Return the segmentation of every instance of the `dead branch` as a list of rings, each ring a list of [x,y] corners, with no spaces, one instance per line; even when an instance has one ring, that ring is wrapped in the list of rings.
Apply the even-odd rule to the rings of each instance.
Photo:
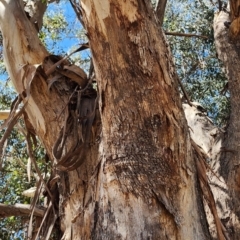
[[[192,107],[193,105],[191,102],[191,101],[187,92],[185,89],[185,88],[182,83],[178,76],[177,75],[177,80],[184,95],[189,105]]]

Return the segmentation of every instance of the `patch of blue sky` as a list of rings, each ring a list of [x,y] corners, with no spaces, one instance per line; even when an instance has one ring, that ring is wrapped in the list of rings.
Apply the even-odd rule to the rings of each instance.
[[[76,49],[82,44],[87,42],[87,38],[83,29],[69,1],[63,1],[58,4],[49,4],[46,14],[53,15],[57,13],[62,13],[64,16],[67,23],[67,26],[65,30],[60,32],[61,36],[57,40],[53,40],[50,38],[47,39],[46,43],[48,50],[52,52],[51,53],[59,55],[63,55],[71,53],[72,51]],[[89,58],[91,54],[89,50],[86,50],[79,53],[74,54],[72,59],[76,62],[78,62],[77,59],[85,60]]]
[[[68,24],[67,23],[67,28],[62,33],[61,40],[57,42],[57,49],[56,46],[49,39],[47,43],[48,47],[54,46],[56,47],[51,49],[54,53],[54,51],[58,51],[60,48],[64,51],[68,51],[68,50],[72,49],[72,47],[80,43],[80,40],[77,34],[82,27],[77,18],[76,15],[69,2],[67,2],[63,1],[58,4],[54,3],[49,5],[47,9],[46,14],[52,16],[57,13],[62,13],[64,16]]]

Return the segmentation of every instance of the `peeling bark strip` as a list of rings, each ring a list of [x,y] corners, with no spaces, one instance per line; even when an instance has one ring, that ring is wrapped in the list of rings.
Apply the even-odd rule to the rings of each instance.
[[[48,154],[53,160],[52,148],[56,139],[56,133],[59,133],[64,123],[65,115],[63,110],[69,102],[69,98],[76,86],[84,88],[88,83],[87,76],[82,69],[69,63],[65,57],[61,60],[61,57],[49,55],[37,36],[37,32],[31,22],[30,22],[22,8],[22,1],[17,1],[9,0],[0,2],[0,25],[4,40],[4,59],[11,79],[16,89],[20,93],[26,92],[28,104],[25,109],[29,120],[35,131],[46,147]],[[80,48],[73,52],[84,50],[88,47],[87,44],[83,44]],[[54,85],[49,93],[48,84]],[[73,136],[68,136],[69,141],[73,141]],[[15,29],[15,32],[10,32],[9,29]],[[3,19],[10,19],[7,23]],[[54,62],[54,57],[58,59]]]
[[[232,239],[232,227],[229,221],[229,217],[231,210],[231,203],[226,182],[221,176],[220,165],[220,158],[223,134],[222,130],[217,128],[209,118],[204,113],[201,106],[194,101],[191,106],[185,103],[183,105],[184,110],[188,123],[193,146],[195,150],[198,175],[203,197],[205,199],[204,206],[210,232],[212,239],[221,239],[224,233],[225,239]],[[205,175],[207,170],[207,176]]]

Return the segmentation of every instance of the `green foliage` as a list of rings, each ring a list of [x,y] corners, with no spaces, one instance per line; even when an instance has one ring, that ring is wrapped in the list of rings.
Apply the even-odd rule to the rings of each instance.
[[[0,239],[3,240],[11,240],[9,239],[19,240],[26,239],[25,236],[26,226],[24,223],[25,221],[26,223],[28,219],[26,217],[25,219],[18,217],[7,217],[9,218],[1,219],[0,224],[0,230],[1,228],[0,235]]]
[[[45,15],[43,19],[43,27],[40,32],[39,35],[39,37],[44,44],[48,49],[51,49],[55,47],[58,42],[58,40],[60,40],[62,39],[62,35],[66,28],[67,28],[68,24],[62,12],[58,12],[56,13],[50,12]],[[53,44],[48,44],[51,43]]]
[[[31,187],[35,186],[36,179],[33,175],[30,182],[28,182],[27,174],[27,170],[28,155],[26,149],[26,145],[25,138],[16,127],[8,140],[8,146],[6,149],[6,153],[3,159],[3,168],[0,172],[0,203],[9,204],[22,203],[29,204],[31,199],[22,195],[23,191]],[[9,217],[0,220],[0,240],[19,239],[25,239],[24,235],[26,231],[26,224],[28,220],[28,217],[25,218],[21,217]],[[15,93],[13,89],[6,83],[0,81],[0,109],[10,109],[11,103],[15,97]],[[44,158],[45,156],[43,148],[38,147],[34,150],[38,160],[38,165],[42,173],[49,171],[50,167],[45,163]],[[1,137],[4,131],[0,131],[0,137]],[[36,171],[32,170],[32,174]]]
[[[32,166],[32,171],[31,182],[28,182],[27,172],[27,168],[28,156],[26,149],[26,145],[24,136],[16,130],[14,130],[11,135],[4,159],[3,165],[3,169],[0,173],[0,203],[8,204],[12,204],[19,203],[29,204],[31,199],[22,195],[23,191],[31,187],[35,186],[36,181],[35,177],[37,174]],[[0,235],[0,239],[18,239],[16,236],[18,235],[19,239],[23,239],[25,237],[20,238],[20,236],[24,234],[26,230],[25,221],[27,222],[30,218],[16,217],[10,217],[2,220],[0,226],[2,229],[6,229],[6,231],[2,231]],[[40,147],[35,148],[35,155],[37,159],[38,166],[43,174],[49,172],[50,168],[49,163],[45,163],[45,153],[42,147],[38,146]],[[38,204],[44,204],[41,200]]]
[[[207,39],[192,37],[184,37],[168,36],[168,37],[174,58],[177,72],[185,87],[192,101],[200,102],[208,111],[209,116],[220,126],[225,125],[228,118],[230,105],[229,102],[229,93],[223,94],[221,92],[226,84],[227,80],[223,71],[222,65],[218,61],[214,43],[212,24],[213,24],[214,11],[216,11],[216,7],[210,4],[212,2],[201,0],[194,1],[188,0],[178,2],[171,0],[169,0],[166,11],[163,28],[169,32],[176,32],[196,34],[209,37]]]

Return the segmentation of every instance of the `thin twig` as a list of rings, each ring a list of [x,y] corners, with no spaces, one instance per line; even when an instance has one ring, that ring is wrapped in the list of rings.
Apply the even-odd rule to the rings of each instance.
[[[170,35],[184,37],[197,37],[205,39],[206,39],[210,38],[207,36],[195,34],[186,33],[176,32],[169,32],[165,31],[166,36],[167,35]]]
[[[50,202],[48,207],[47,208],[47,209],[43,218],[41,224],[39,228],[36,237],[35,235],[35,240],[38,239],[40,232],[41,228],[42,230],[43,224],[44,224],[51,209],[51,208],[54,209],[53,203],[51,202]],[[44,238],[44,239],[48,239],[50,234],[51,234],[53,227],[57,218],[55,214],[54,215],[54,216],[52,220],[52,222],[48,229],[48,238]]]
[[[57,215],[54,206],[54,199],[50,190],[49,189],[49,188],[44,180],[39,168],[38,167],[37,162],[36,164],[36,159],[34,155],[31,142],[29,133],[28,132],[26,138],[27,144],[27,148],[29,156],[32,162],[39,177],[50,197],[50,201],[51,200],[49,204],[46,212],[43,219],[39,229],[37,235],[35,239],[37,239],[38,236],[48,214],[51,208],[52,208],[54,217],[53,221],[51,225],[55,223]],[[52,232],[52,227],[51,230]]]

